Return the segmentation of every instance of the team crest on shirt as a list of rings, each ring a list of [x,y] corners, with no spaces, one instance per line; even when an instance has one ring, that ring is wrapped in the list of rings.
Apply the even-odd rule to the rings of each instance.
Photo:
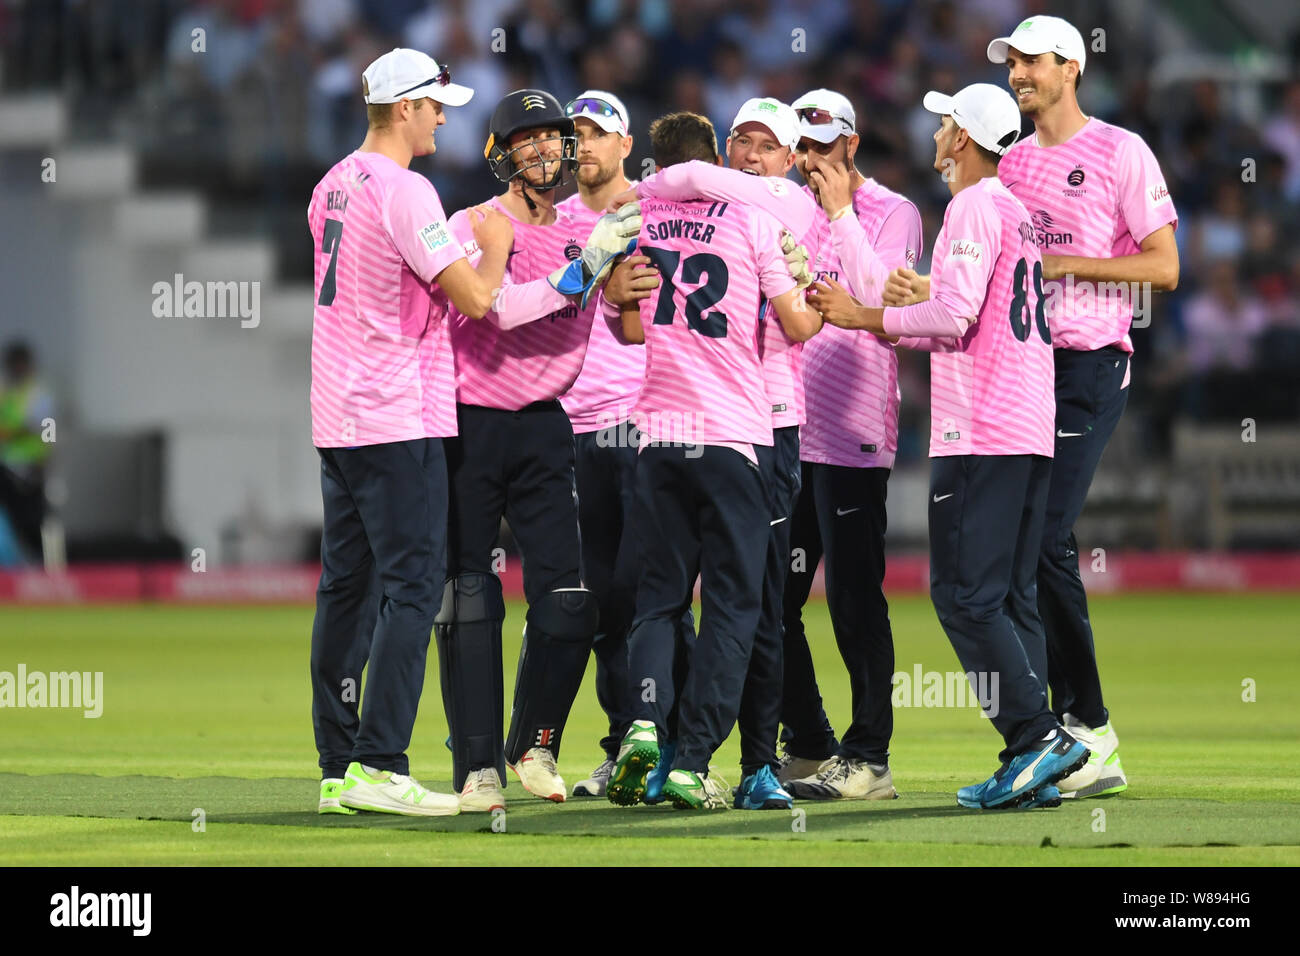
[[[576,261],[581,257],[582,251],[582,247],[577,243],[575,239],[571,238],[565,248],[564,253],[569,261]]]
[[[1086,194],[1086,189],[1081,188],[1086,178],[1085,172],[1080,164],[1068,173],[1066,179],[1069,188],[1063,189],[1063,194],[1072,198],[1078,198]]]

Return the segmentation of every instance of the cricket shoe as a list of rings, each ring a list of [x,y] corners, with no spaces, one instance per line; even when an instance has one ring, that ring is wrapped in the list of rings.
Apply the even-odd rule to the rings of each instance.
[[[1037,749],[1018,755],[982,783],[961,788],[957,796],[959,805],[972,808],[989,809],[1009,809],[1032,806],[1042,789],[1075,771],[1086,763],[1090,751],[1059,727],[1038,742]]]
[[[464,812],[489,812],[506,809],[505,795],[496,769],[489,767],[469,772],[459,798],[460,809]]]
[[[1064,727],[1069,734],[1089,748],[1091,753],[1087,764],[1080,770],[1059,781],[1058,785],[1064,798],[1090,797],[1114,794],[1127,788],[1127,783],[1117,751],[1118,745],[1117,734],[1109,723],[1095,729],[1089,727],[1067,712],[1064,716]]]
[[[575,784],[573,791],[573,796],[601,797],[606,794],[607,787],[615,766],[614,760],[606,759],[591,773],[590,777]]]
[[[344,784],[343,778],[326,778],[321,781],[318,808],[318,814],[329,814],[355,815],[357,811],[342,805],[338,800]]]
[[[548,748],[535,747],[528,750],[520,760],[511,767],[519,778],[525,790],[538,797],[558,803],[566,800],[566,785],[558,773],[554,756]]]
[[[792,781],[815,776],[821,766],[829,758],[813,759],[798,757],[786,752],[780,756],[776,777],[777,781],[783,785],[788,784]]]
[[[634,720],[623,738],[606,793],[607,798],[613,803],[624,806],[634,806],[645,793],[647,774],[660,760],[657,729],[652,721]]]
[[[789,781],[785,788],[795,797],[801,799],[850,799],[875,800],[896,799],[898,794],[892,782],[892,773],[886,765],[881,772],[877,772],[865,761],[844,758],[837,755],[826,760],[815,774],[804,778]]]
[[[767,810],[771,809],[790,810],[793,802],[790,794],[782,788],[769,766],[763,766],[757,771],[743,777],[740,785],[736,790],[734,796],[734,808],[744,810]]]
[[[663,802],[664,798],[662,793],[663,787],[671,770],[676,748],[675,742],[667,742],[660,748],[659,759],[654,768],[647,773],[645,791],[640,802],[649,805],[655,805]]]
[[[348,767],[338,797],[341,806],[353,809],[416,816],[444,816],[457,815],[460,811],[460,803],[456,796],[429,791],[409,776],[388,771],[379,771],[354,761]]]
[[[1019,809],[1055,808],[1062,804],[1062,795],[1059,789],[1054,785],[1049,784],[1043,786],[1030,798],[1018,804]],[[976,809],[983,809],[979,799],[984,784],[962,787],[958,792],[958,804],[964,807]],[[1001,768],[999,774],[1005,772],[1005,768]]]
[[[693,771],[681,770],[672,770],[663,786],[663,796],[679,809],[702,810],[728,809],[730,805],[730,793],[724,782],[709,775],[702,776]]]

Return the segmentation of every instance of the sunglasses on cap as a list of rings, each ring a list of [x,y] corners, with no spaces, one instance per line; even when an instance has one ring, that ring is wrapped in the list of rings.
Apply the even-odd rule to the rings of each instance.
[[[622,119],[618,110],[606,101],[594,98],[581,98],[569,102],[565,108],[565,116],[573,117],[584,113],[618,118],[621,125]]]
[[[814,126],[829,125],[841,119],[829,111],[813,107],[796,109],[796,114],[801,121]]]
[[[450,84],[451,80],[450,69],[446,66],[442,66],[439,73],[431,79],[427,80],[394,95],[399,97],[403,97],[412,92],[434,84],[445,87]]]

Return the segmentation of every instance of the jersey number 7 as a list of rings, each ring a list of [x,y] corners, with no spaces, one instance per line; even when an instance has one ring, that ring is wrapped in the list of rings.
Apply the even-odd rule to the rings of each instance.
[[[705,311],[721,301],[727,292],[729,275],[726,263],[717,255],[702,252],[688,256],[681,264],[681,281],[685,283],[698,283],[704,278],[705,282],[685,297],[685,316],[690,329],[706,337],[723,338],[727,336],[727,315],[721,311]],[[663,282],[653,320],[654,325],[671,325],[674,318],[675,283],[681,252],[641,245],[639,251],[650,258],[662,277]]]
[[[336,295],[336,267],[343,226],[341,221],[333,219],[326,219],[324,224],[321,251],[331,253],[330,261],[322,283],[318,300],[318,304],[327,306],[332,304]]]

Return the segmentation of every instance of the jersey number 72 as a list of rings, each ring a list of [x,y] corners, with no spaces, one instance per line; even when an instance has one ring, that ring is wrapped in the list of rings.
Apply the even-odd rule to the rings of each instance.
[[[724,339],[727,335],[727,315],[720,310],[705,312],[721,301],[727,292],[729,277],[727,265],[719,256],[704,252],[692,254],[681,261],[681,252],[640,245],[639,251],[650,258],[662,276],[663,282],[653,320],[654,325],[671,325],[674,318],[675,280],[680,260],[682,283],[697,283],[704,279],[703,283],[685,298],[685,316],[690,329],[706,337]]]

